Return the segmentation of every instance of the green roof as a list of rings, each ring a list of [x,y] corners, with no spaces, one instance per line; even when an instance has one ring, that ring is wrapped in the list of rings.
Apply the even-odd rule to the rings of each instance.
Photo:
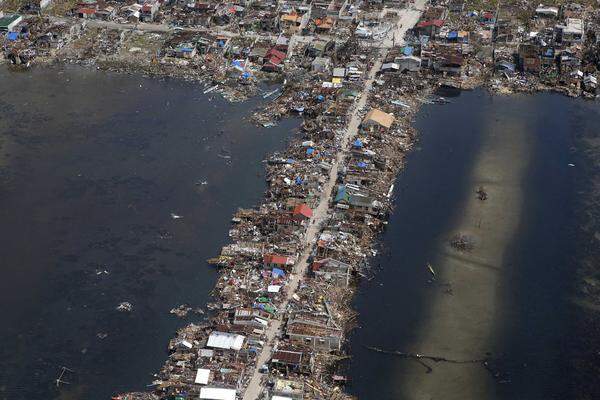
[[[17,14],[12,14],[14,15],[4,15],[6,16],[0,18],[0,29],[2,28],[7,29],[9,25],[19,18],[21,17],[21,16]]]

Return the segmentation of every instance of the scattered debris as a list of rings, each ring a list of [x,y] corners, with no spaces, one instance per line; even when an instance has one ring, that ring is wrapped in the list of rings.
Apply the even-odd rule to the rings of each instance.
[[[459,251],[466,252],[471,251],[474,247],[474,243],[473,238],[467,235],[459,233],[452,237],[450,241],[450,246]]]
[[[117,311],[124,312],[130,312],[133,310],[133,306],[131,303],[127,302],[121,302],[116,308]]]
[[[479,200],[483,201],[487,200],[488,196],[488,194],[484,187],[482,186],[480,186],[477,190],[476,192],[478,196]]]

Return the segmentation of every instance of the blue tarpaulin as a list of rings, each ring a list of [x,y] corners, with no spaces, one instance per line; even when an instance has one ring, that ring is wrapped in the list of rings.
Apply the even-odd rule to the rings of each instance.
[[[303,182],[302,178],[298,177],[295,178],[295,182],[297,185],[301,185]]]
[[[251,76],[252,75],[248,72],[244,72],[242,75],[243,78],[245,79],[249,79]]]
[[[324,101],[324,99],[325,99],[323,95],[319,95],[315,98],[320,102]]]
[[[357,163],[357,166],[360,168],[365,168],[367,167],[367,163],[366,163],[362,161],[361,161]]]
[[[456,31],[452,31],[447,34],[447,39],[457,39],[458,37],[458,32]]]
[[[7,35],[7,39],[11,41],[13,41],[18,39],[18,33],[16,32],[9,32]]]
[[[361,140],[360,139],[356,139],[353,144],[354,147],[358,148],[362,148],[363,146],[363,144]]]
[[[272,271],[272,277],[275,278],[279,277],[283,277],[285,276],[285,272],[282,270],[277,268],[273,268]]]
[[[406,56],[411,56],[413,54],[414,48],[410,46],[405,46],[403,50],[403,54]]]
[[[306,154],[309,155],[313,154],[314,152],[314,148],[309,147],[306,151]]]

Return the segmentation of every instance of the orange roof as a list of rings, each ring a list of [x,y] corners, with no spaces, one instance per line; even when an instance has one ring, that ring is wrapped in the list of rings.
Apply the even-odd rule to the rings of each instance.
[[[308,205],[304,204],[297,204],[293,210],[293,214],[294,216],[301,215],[307,218],[308,218],[312,217],[313,213],[309,206]]]
[[[319,28],[324,29],[328,29],[332,28],[333,24],[334,21],[329,17],[328,17],[324,19],[315,19],[315,25]]]
[[[281,19],[281,21],[297,22],[301,20],[302,18],[302,17],[296,14],[283,14],[280,19]]]

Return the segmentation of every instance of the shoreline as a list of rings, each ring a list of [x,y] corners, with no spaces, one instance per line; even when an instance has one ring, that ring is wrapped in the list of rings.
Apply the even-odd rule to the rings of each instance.
[[[244,400],[252,400],[268,394],[272,396],[325,396],[329,398],[349,398],[340,388],[346,379],[337,369],[338,361],[347,357],[344,351],[345,337],[355,316],[349,307],[356,288],[350,284],[353,276],[368,273],[368,262],[375,238],[387,224],[387,215],[391,212],[393,183],[416,139],[416,132],[411,122],[423,101],[444,102],[439,96],[429,97],[436,86],[447,81],[435,75],[428,75],[421,80],[410,75],[402,82],[378,74],[392,49],[403,46],[404,33],[417,24],[423,10],[394,9],[399,18],[377,46],[359,45],[346,59],[364,74],[348,86],[352,93],[339,98],[334,83],[321,92],[303,89],[301,80],[288,83],[275,100],[255,115],[255,122],[270,125],[275,120],[296,110],[300,114],[318,117],[304,120],[302,137],[293,141],[285,153],[274,155],[267,160],[268,188],[265,203],[256,208],[237,212],[230,233],[232,240],[212,262],[221,267],[215,290],[215,301],[209,305],[212,312],[208,323],[183,327],[169,345],[169,358],[153,383],[156,394],[123,394],[115,398],[130,399],[189,395],[212,396],[242,396]],[[462,81],[459,85],[482,85],[505,94],[508,90],[531,92],[549,88],[571,95],[586,93],[581,88],[546,86],[538,82],[528,86],[512,80],[506,87],[490,81],[487,71]],[[183,79],[218,82],[227,91],[225,82],[239,82],[239,75],[232,80],[216,78],[214,70],[187,69],[183,60],[157,70],[156,77],[180,73]],[[469,220],[484,212],[475,198],[464,207],[468,214],[455,230],[475,236]],[[110,63],[116,63],[117,72],[127,72],[128,68],[152,70],[156,65],[137,65],[109,59],[95,59],[93,65],[111,70]],[[461,280],[460,270],[452,257],[440,249],[440,263],[446,266],[451,280]],[[439,308],[433,313],[454,317],[475,299],[473,295],[447,309]],[[470,261],[496,266],[501,263],[498,249],[490,245],[489,254]],[[257,91],[255,82],[244,89],[222,93],[227,99],[240,100]],[[506,230],[494,245],[501,247],[514,228],[509,221],[502,221],[507,225],[493,224]],[[423,328],[427,332],[445,333],[453,327],[453,321],[445,320],[443,329]],[[495,303],[489,298],[474,313],[489,313]],[[485,320],[486,328],[473,336],[491,336],[491,322]],[[496,209],[488,212],[501,221],[503,215]],[[482,277],[489,287],[494,288],[493,279]],[[294,69],[281,76],[294,77]],[[396,33],[400,33],[401,43],[396,44]],[[499,194],[492,185],[491,197]],[[509,200],[516,204],[519,200],[517,196]],[[445,66],[450,73],[455,66]],[[418,1],[420,9],[425,1]]]
[[[266,395],[263,366],[279,354],[300,353],[310,358],[315,370],[305,377],[302,390],[304,394],[325,395],[330,398],[349,398],[336,386],[336,376],[316,378],[326,371],[330,371],[338,361],[346,357],[343,351],[345,333],[353,316],[347,311],[355,289],[353,285],[339,286],[339,270],[332,270],[325,279],[316,273],[308,259],[334,260],[318,255],[320,251],[337,253],[337,259],[354,260],[351,265],[337,260],[346,271],[341,273],[348,284],[351,275],[360,272],[354,265],[366,262],[370,254],[357,252],[358,248],[367,249],[373,238],[383,228],[386,211],[390,206],[391,183],[402,166],[404,155],[412,146],[412,130],[409,124],[419,107],[415,99],[407,98],[402,100],[403,118],[399,125],[387,132],[378,128],[370,128],[371,134],[378,133],[370,139],[369,148],[382,150],[386,155],[380,183],[370,190],[378,200],[371,200],[377,209],[362,215],[374,226],[366,230],[362,227],[362,238],[345,233],[345,239],[361,245],[357,248],[327,248],[327,244],[320,244],[336,233],[340,215],[336,211],[332,197],[338,176],[338,164],[349,168],[355,157],[373,159],[373,154],[364,152],[364,148],[351,143],[361,124],[363,130],[365,113],[372,107],[377,90],[369,90],[387,51],[376,49],[378,60],[369,69],[369,76],[364,83],[363,94],[351,109],[352,114],[348,127],[339,126],[333,138],[328,138],[318,143],[314,137],[309,148],[319,148],[320,153],[327,156],[327,174],[329,178],[320,183],[318,190],[294,206],[294,210],[300,205],[309,208],[310,217],[301,216],[300,229],[303,234],[293,233],[303,244],[286,243],[287,251],[269,252],[262,248],[258,254],[266,254],[271,258],[289,259],[285,261],[266,260],[263,255],[263,262],[287,275],[286,280],[274,293],[283,293],[281,297],[271,295],[266,307],[259,307],[260,310],[279,309],[271,317],[262,312],[248,311],[256,320],[264,318],[266,329],[256,332],[256,322],[249,323],[253,329],[235,326],[239,308],[243,306],[244,300],[238,305],[232,302],[232,297],[238,299],[241,292],[229,287],[232,282],[249,281],[255,272],[254,267],[245,269],[246,279],[239,274],[240,260],[256,265],[254,248],[243,248],[250,243],[238,240],[238,244],[224,247],[220,256],[211,261],[221,266],[219,280],[215,289],[216,301],[208,306],[215,312],[209,323],[200,326],[192,324],[180,330],[177,338],[170,342],[171,356],[155,383],[160,397],[175,395],[184,387],[189,396],[189,387],[181,384],[191,378],[175,372],[181,343],[191,343],[193,347],[207,343],[209,347],[215,333],[224,336],[234,334],[245,339],[256,348],[256,358],[248,363],[250,373],[245,369],[240,378],[244,389],[228,389],[239,391],[245,399],[254,399]],[[281,336],[293,323],[301,333],[307,329],[328,332],[322,339],[312,339],[312,346],[306,346],[303,340],[287,340]],[[239,235],[236,225],[255,224],[252,220],[268,212],[264,205],[255,210],[240,210],[234,218],[233,238]],[[267,176],[271,185],[266,198],[277,199],[273,179],[289,164],[278,162],[276,157],[270,159]],[[124,399],[144,398],[144,394],[128,393],[117,397]],[[229,352],[216,353],[213,346],[213,356],[221,358],[218,364],[222,365]],[[310,348],[322,347],[324,342],[329,351],[310,352]],[[416,23],[419,13],[409,12],[406,17]],[[272,246],[273,240],[260,240],[261,246]],[[223,323],[227,324],[226,334],[216,331]],[[286,379],[275,378],[275,392],[278,382],[292,382]],[[230,310],[234,310],[233,323],[225,321],[232,317]],[[333,152],[326,150],[331,139]],[[288,151],[300,144],[296,140]],[[326,294],[327,300],[316,300]],[[290,251],[290,245],[298,250]],[[335,241],[328,243],[337,247]]]

